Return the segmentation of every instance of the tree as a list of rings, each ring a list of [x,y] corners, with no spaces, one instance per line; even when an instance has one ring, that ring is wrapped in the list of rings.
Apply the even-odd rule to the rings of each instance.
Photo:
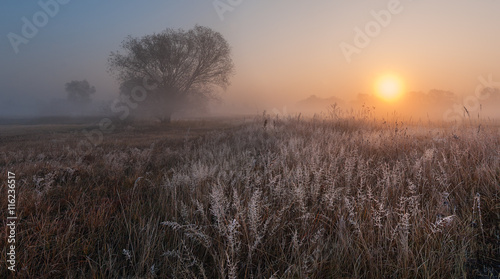
[[[76,81],[72,81],[65,84],[65,89],[67,93],[67,97],[69,101],[75,104],[87,104],[91,102],[91,95],[95,93],[96,91],[95,87],[90,85],[87,80],[79,81],[74,80]]]
[[[229,84],[229,78],[233,71],[233,64],[230,54],[230,48],[227,42],[220,33],[214,31],[209,28],[196,25],[193,29],[187,31],[168,29],[158,34],[148,35],[141,38],[127,37],[122,43],[123,54],[119,52],[112,52],[108,60],[110,73],[116,74],[122,85],[121,92],[131,88],[131,84],[141,83],[146,79],[155,85],[155,90],[149,90],[148,96],[150,107],[162,122],[169,122],[173,113],[187,106],[194,97],[212,98],[216,96],[216,89],[225,89]]]
[[[454,103],[452,102],[456,102],[456,98],[457,98],[456,94],[450,91],[435,89],[433,89],[428,92],[428,96],[431,102],[435,103],[444,104],[448,105]]]

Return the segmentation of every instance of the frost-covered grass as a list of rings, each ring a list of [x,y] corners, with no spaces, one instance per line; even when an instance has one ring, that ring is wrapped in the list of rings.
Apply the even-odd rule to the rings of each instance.
[[[43,142],[32,135],[2,139],[0,150],[0,165],[2,172],[15,171],[18,181],[18,275],[28,277],[223,278],[458,278],[485,275],[498,276],[500,251],[500,138],[498,126],[482,123],[481,128],[471,123],[459,127],[431,124],[372,121],[365,119],[305,120],[295,117],[283,119],[263,116],[252,122],[232,126],[211,124],[209,129],[195,123],[172,124],[172,129],[128,131],[107,135],[103,144],[86,153],[75,150],[77,134],[66,133],[42,136]],[[5,262],[5,238],[2,237],[0,261]],[[6,208],[7,200],[2,198],[0,205]]]

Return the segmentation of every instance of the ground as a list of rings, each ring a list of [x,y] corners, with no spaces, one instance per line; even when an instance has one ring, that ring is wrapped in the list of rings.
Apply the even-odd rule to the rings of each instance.
[[[271,278],[415,278],[453,278],[498,276],[500,249],[500,139],[495,122],[454,125],[357,119],[302,119],[298,117],[273,117],[264,115],[248,119],[219,119],[191,121],[176,121],[167,125],[144,123],[117,127],[113,132],[104,135],[102,143],[88,150],[78,150],[78,142],[85,138],[81,131],[97,127],[85,124],[0,125],[0,165],[2,176],[9,171],[15,173],[18,223],[16,234],[16,276],[35,278],[81,277],[180,278]],[[7,239],[2,236],[0,261],[6,262]],[[0,277],[11,273],[3,264]],[[7,208],[7,198],[0,200],[1,208]],[[3,216],[1,226],[8,224]]]

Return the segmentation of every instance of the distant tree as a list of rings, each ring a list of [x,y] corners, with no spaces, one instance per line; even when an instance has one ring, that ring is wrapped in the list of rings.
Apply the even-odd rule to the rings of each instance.
[[[456,94],[450,91],[434,89],[433,89],[428,92],[428,95],[431,101],[434,102],[441,104],[449,104],[455,101],[457,97]]]
[[[162,122],[169,122],[173,113],[189,106],[191,100],[197,100],[215,97],[216,88],[225,88],[229,83],[229,78],[233,70],[233,64],[230,54],[230,48],[227,42],[220,33],[214,31],[209,28],[198,25],[188,31],[168,29],[158,34],[148,35],[141,38],[127,37],[122,43],[123,54],[119,52],[112,52],[109,58],[109,66],[110,72],[115,73],[122,84],[121,93],[130,92],[131,85],[140,83],[147,79],[149,83],[153,82],[156,88],[148,94],[149,107]]]
[[[79,81],[74,80],[65,84],[65,89],[67,93],[67,97],[70,102],[76,104],[87,104],[91,102],[91,95],[95,93],[96,91],[95,87],[90,85],[87,80]]]
[[[495,101],[500,101],[500,90],[499,88],[487,87],[482,89],[479,95],[481,99]]]

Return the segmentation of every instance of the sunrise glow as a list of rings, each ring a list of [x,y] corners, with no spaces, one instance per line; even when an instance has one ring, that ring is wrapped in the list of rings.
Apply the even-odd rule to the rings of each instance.
[[[375,91],[377,96],[382,99],[386,101],[391,102],[396,100],[400,98],[404,93],[404,84],[401,78],[393,74],[387,74],[378,78],[375,84]]]

